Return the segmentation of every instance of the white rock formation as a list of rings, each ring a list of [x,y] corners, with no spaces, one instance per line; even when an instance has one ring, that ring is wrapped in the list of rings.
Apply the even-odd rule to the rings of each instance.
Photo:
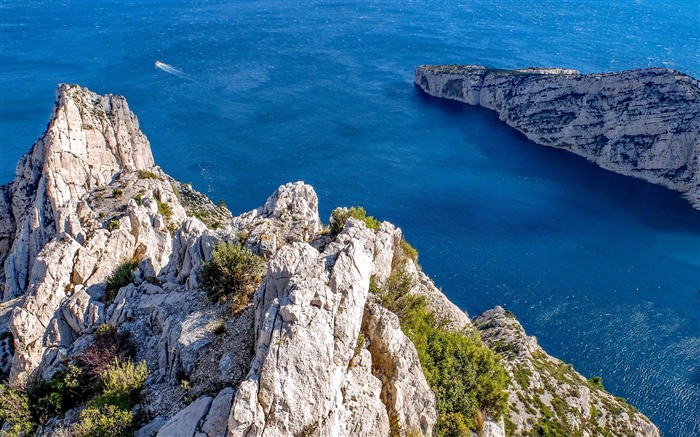
[[[163,180],[162,173],[154,165],[149,144],[123,97],[110,95],[100,96],[77,86],[60,85],[57,90],[57,101],[47,130],[29,152],[20,159],[14,181],[0,190],[0,245],[9,249],[0,256],[4,262],[2,272],[4,301],[22,295],[22,302],[14,309],[8,325],[14,337],[15,351],[10,377],[11,383],[20,384],[43,362],[48,367],[40,371],[44,374],[63,357],[74,340],[104,321],[104,304],[94,299],[101,295],[104,282],[118,264],[130,259],[141,259],[141,270],[157,272],[168,262],[172,244],[166,221],[175,225],[186,216],[170,185]],[[167,220],[158,212],[166,204],[170,214]],[[141,178],[136,170],[149,171],[149,177]],[[131,197],[137,193],[142,197],[139,205]]]
[[[89,191],[109,184],[117,173],[123,170],[147,169],[154,165],[152,154],[146,137],[141,133],[136,117],[130,112],[125,99],[120,96],[100,96],[79,87],[62,84],[56,89],[57,100],[47,130],[29,152],[21,158],[17,166],[15,179],[8,187],[4,187],[4,200],[0,201],[2,224],[0,238],[5,236],[10,223],[15,223],[13,239],[17,241],[0,261],[5,263],[3,298],[7,299],[18,296],[26,290],[34,261],[43,247],[55,236],[64,232],[77,241],[84,237],[82,227],[78,219],[78,202]],[[6,236],[0,246],[9,246]]]
[[[328,246],[322,254],[306,243],[294,243],[281,249],[270,261],[265,279],[256,296],[256,354],[249,376],[241,385],[235,399],[229,422],[229,431],[232,435],[289,436],[312,431],[322,435],[387,435],[389,431],[388,407],[393,414],[398,414],[402,427],[413,427],[429,435],[436,418],[435,399],[423,376],[415,349],[402,333],[394,315],[393,324],[386,325],[381,333],[374,333],[375,318],[368,324],[371,339],[386,333],[385,348],[375,350],[388,355],[385,362],[361,350],[355,353],[369,292],[369,281],[372,274],[376,234],[359,221],[349,219],[343,232],[336,241],[342,243]],[[380,371],[411,369],[411,373],[403,373],[386,382],[406,390],[385,388],[399,394],[399,404],[384,405],[379,393],[385,391],[380,380],[372,374],[372,368],[380,364],[392,367]],[[390,356],[399,353],[407,356]]]
[[[507,71],[468,65],[464,66],[420,66],[415,69],[415,84],[432,96],[455,100],[497,111],[500,119],[538,144],[565,149],[584,157],[605,169],[631,176],[681,192],[695,208],[700,209],[700,81],[673,70],[652,68],[603,74],[581,74],[573,70],[553,69],[527,69]]]

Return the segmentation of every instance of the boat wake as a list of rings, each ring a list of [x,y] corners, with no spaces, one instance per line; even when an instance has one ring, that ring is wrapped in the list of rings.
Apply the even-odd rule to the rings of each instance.
[[[155,62],[155,67],[166,72],[187,80],[194,80],[193,77],[175,68],[168,64],[158,61]]]

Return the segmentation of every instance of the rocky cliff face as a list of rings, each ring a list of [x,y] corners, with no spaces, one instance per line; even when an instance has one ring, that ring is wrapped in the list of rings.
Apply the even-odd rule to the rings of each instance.
[[[636,410],[595,385],[574,370],[572,366],[548,355],[537,343],[536,338],[527,336],[524,330],[513,314],[497,307],[478,316],[474,322],[486,343],[501,355],[512,382],[509,401],[510,411],[509,419],[513,425],[514,435],[542,435],[544,429],[555,435],[571,435],[660,436],[659,430]]]
[[[508,71],[476,66],[420,66],[415,69],[415,83],[424,91],[432,96],[456,100],[496,111],[502,120],[538,144],[565,149],[582,156],[608,170],[634,177],[681,192],[693,206],[700,209],[700,81],[673,70],[651,68],[606,74],[580,74],[574,70],[534,68]]]
[[[132,335],[138,361],[145,361],[150,372],[136,409],[145,421],[137,436],[311,436],[432,434],[438,415],[437,401],[423,373],[416,348],[402,330],[396,315],[381,306],[370,290],[370,277],[379,284],[387,283],[402,243],[401,230],[385,221],[375,230],[350,217],[337,237],[323,231],[315,190],[301,181],[280,186],[261,207],[235,218],[184,183],[176,182],[153,164],[150,149],[123,97],[100,96],[80,87],[59,86],[58,99],[48,130],[20,162],[14,182],[1,188],[0,205],[5,284],[0,311],[0,370],[11,386],[20,387],[33,378],[47,378],[66,367],[67,360],[87,351],[96,340],[95,331],[104,323]],[[211,302],[199,287],[202,262],[211,260],[214,247],[221,242],[238,242],[266,259],[266,270],[250,304],[233,313],[226,305]],[[411,294],[425,296],[431,311],[451,329],[474,329],[467,315],[452,304],[411,259],[404,259],[404,268],[411,279]],[[656,435],[654,426],[640,414],[628,411],[610,397],[596,404],[604,419],[599,426],[622,421],[638,435]],[[39,435],[73,434],[83,404],[55,418],[39,429]],[[125,260],[134,264],[131,280],[108,299],[105,281]],[[514,398],[539,387],[519,385],[510,397],[515,406],[511,415],[518,432],[530,429],[518,419],[523,416]],[[504,422],[485,421],[485,436],[504,436]],[[587,421],[592,407],[585,411],[571,410]]]

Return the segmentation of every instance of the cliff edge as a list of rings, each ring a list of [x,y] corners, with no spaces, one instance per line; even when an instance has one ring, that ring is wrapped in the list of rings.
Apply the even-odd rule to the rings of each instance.
[[[4,283],[0,315],[0,433],[10,435],[43,435],[232,436],[469,435],[477,430],[484,436],[518,435],[556,422],[588,434],[598,428],[644,436],[660,435],[648,419],[611,396],[591,394],[598,388],[569,392],[569,402],[580,396],[606,399],[589,408],[578,408],[552,418],[547,407],[560,392],[558,382],[544,404],[529,404],[526,416],[514,400],[540,387],[508,380],[512,357],[501,352],[479,318],[482,340],[469,317],[444,296],[418,266],[415,251],[405,242],[400,229],[387,222],[380,223],[358,209],[335,209],[328,227],[322,226],[315,189],[301,181],[280,186],[261,207],[236,217],[184,183],[172,179],[154,164],[147,140],[123,97],[98,95],[78,86],[60,85],[48,130],[19,162],[14,182],[1,187],[0,220]],[[565,383],[572,387],[587,383],[580,378]],[[211,266],[223,268],[211,277]],[[511,411],[505,409],[510,391]]]
[[[454,65],[436,66],[425,65],[416,67],[414,82],[430,96],[455,100],[497,111],[500,119],[537,144],[565,149],[584,157],[607,170],[634,177],[681,192],[695,208],[700,209],[700,81],[671,69],[651,68],[603,74],[581,74],[574,70],[538,68],[502,70],[470,65],[458,66]]]

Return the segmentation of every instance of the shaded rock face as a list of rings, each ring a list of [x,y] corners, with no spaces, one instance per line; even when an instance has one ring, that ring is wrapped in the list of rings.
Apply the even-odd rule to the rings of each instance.
[[[605,74],[580,74],[574,70],[550,69],[497,70],[478,66],[420,66],[415,69],[415,83],[424,91],[433,96],[455,100],[497,111],[500,119],[538,144],[565,149],[584,157],[605,169],[637,178],[681,192],[695,208],[700,209],[700,81],[673,70],[652,68]]]
[[[379,305],[369,291],[370,277],[385,285],[401,251],[402,231],[386,221],[374,232],[362,222],[350,218],[335,239],[323,233],[318,211],[318,198],[312,187],[299,181],[280,186],[261,207],[237,217],[154,166],[147,142],[122,97],[96,95],[85,89],[62,85],[48,131],[20,162],[16,180],[0,189],[0,252],[4,258],[4,301],[0,303],[0,377],[19,387],[31,377],[48,378],[93,342],[93,333],[103,322],[130,333],[137,349],[137,361],[145,361],[150,372],[138,408],[148,423],[135,435],[230,436],[376,436],[419,434],[431,435],[437,419],[437,402],[423,375],[415,347],[404,334],[395,315]],[[203,263],[211,260],[214,247],[221,242],[238,242],[266,259],[266,272],[250,306],[235,314],[225,305],[208,301],[197,280]],[[431,311],[453,329],[473,328],[468,316],[449,301],[412,260],[406,260],[405,270],[412,278],[412,293],[424,295]],[[112,299],[105,298],[107,278],[126,260],[135,266],[130,282],[118,289]],[[77,407],[38,430],[38,435],[69,434],[81,411]],[[484,436],[504,436],[504,422],[486,421]],[[643,431],[652,425],[641,419],[633,424]]]
[[[562,435],[602,435],[603,429],[612,435],[659,436],[659,431],[647,418],[632,407],[605,391],[595,387],[571,366],[545,353],[533,337],[528,337],[523,328],[514,316],[499,306],[478,316],[474,323],[486,344],[503,357],[503,363],[511,378],[513,385],[510,391],[509,404],[510,408],[509,417],[514,424],[516,437],[530,435],[539,424],[548,424],[549,429],[558,429]],[[553,428],[552,423],[558,424],[559,428]],[[550,417],[545,417],[545,407]]]

